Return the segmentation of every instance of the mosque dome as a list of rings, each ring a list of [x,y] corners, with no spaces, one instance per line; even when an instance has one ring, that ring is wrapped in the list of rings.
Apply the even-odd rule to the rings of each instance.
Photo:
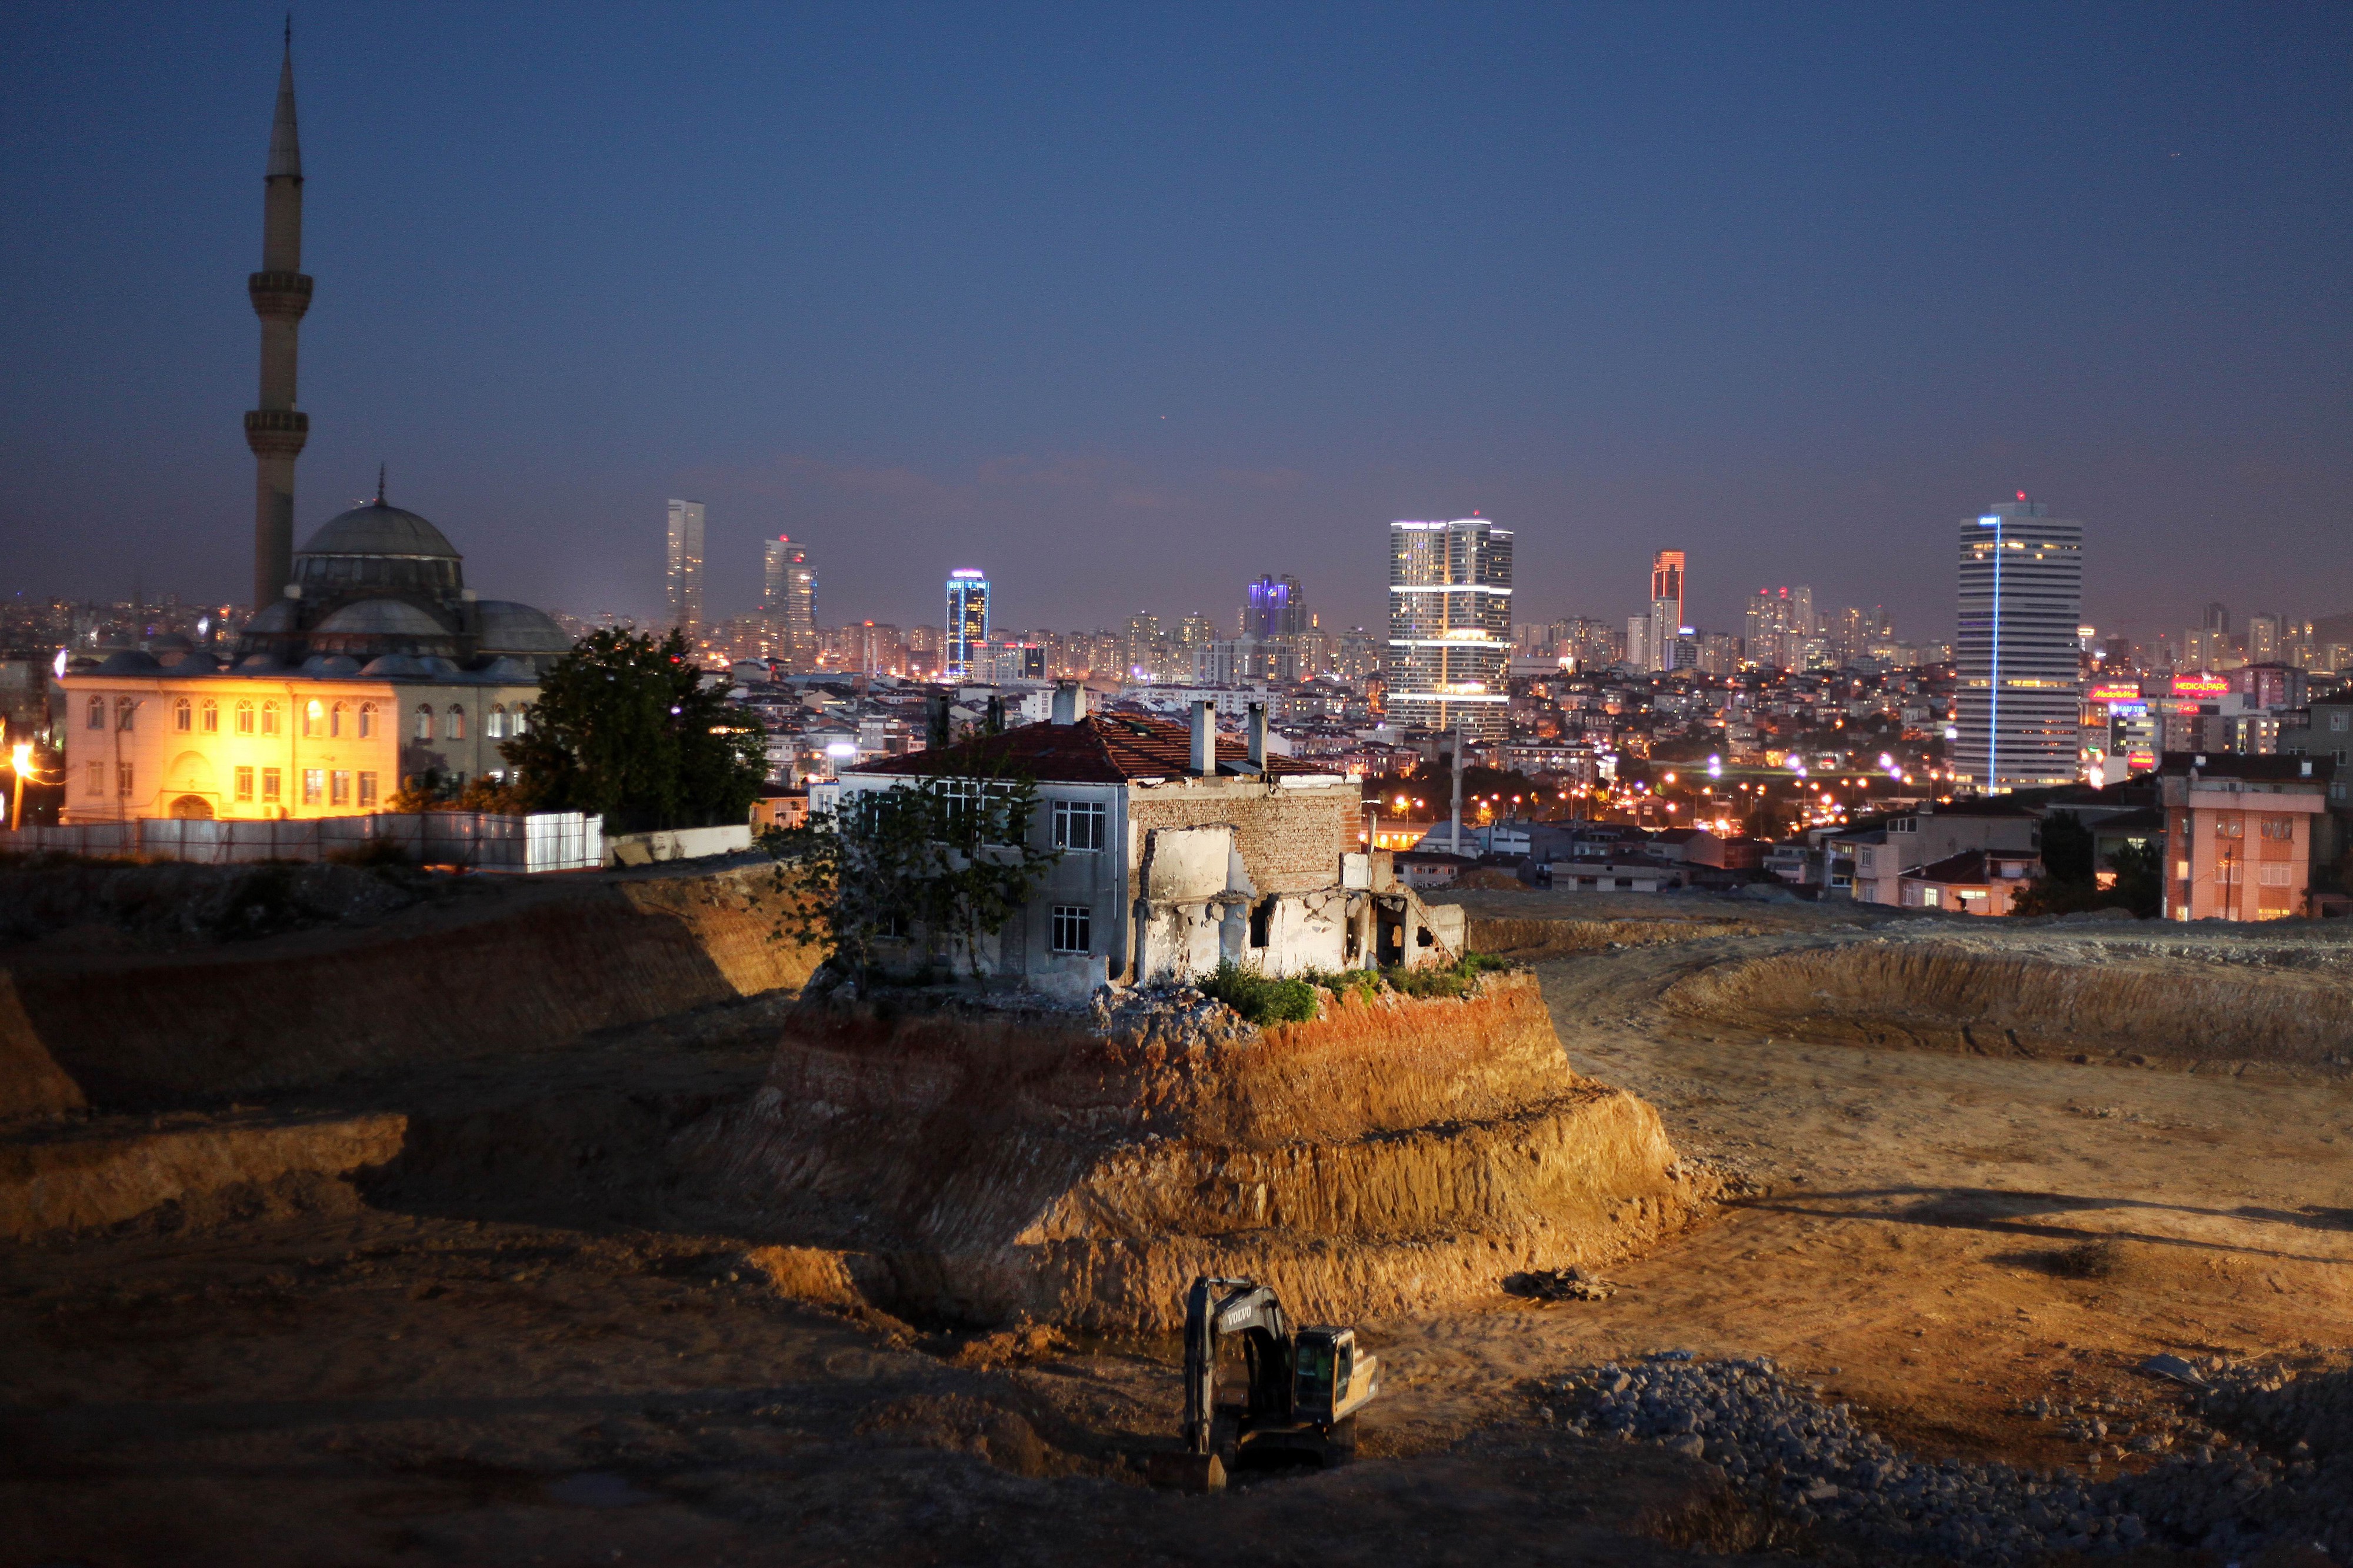
[[[297,556],[347,555],[412,557],[459,560],[460,556],[437,527],[424,517],[380,500],[348,510],[330,520],[296,552]]]
[[[448,627],[427,612],[404,600],[388,598],[364,598],[342,605],[323,618],[311,629],[313,636],[401,637],[445,639],[450,635]]]
[[[477,605],[479,644],[484,654],[563,654],[570,651],[574,641],[545,613],[519,602],[485,600]]]

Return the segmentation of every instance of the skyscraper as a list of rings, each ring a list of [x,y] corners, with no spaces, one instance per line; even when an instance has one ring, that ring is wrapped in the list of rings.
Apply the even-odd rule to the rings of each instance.
[[[310,421],[295,405],[299,324],[311,301],[313,279],[301,272],[301,170],[291,68],[289,21],[265,177],[264,269],[248,276],[248,298],[262,324],[259,407],[244,415],[246,439],[257,461],[254,607],[257,614],[282,598],[291,579],[295,460],[306,444]]]
[[[1388,714],[1396,723],[1447,731],[1461,723],[1467,735],[1499,742],[1506,735],[1507,695],[1505,678],[1511,620],[1513,533],[1476,517],[1451,521],[1393,521],[1390,526]]]
[[[807,670],[814,667],[817,647],[814,605],[815,573],[807,561],[806,547],[794,543],[786,534],[765,542],[763,615],[780,658],[795,670]]]
[[[1262,638],[1297,636],[1303,628],[1302,595],[1298,578],[1288,574],[1278,577],[1264,574],[1248,585],[1246,603],[1237,635]]]
[[[989,640],[989,584],[981,570],[961,569],[952,572],[946,584],[946,614],[944,676],[959,680],[971,675],[982,647]]]
[[[1958,525],[1958,622],[1954,647],[1958,733],[1950,760],[1959,778],[1985,794],[2068,784],[2077,773],[2080,670],[2075,632],[2081,618],[2083,531],[2081,521],[2050,518],[2047,506],[2021,500],[1999,504]]]
[[[1687,624],[1684,612],[1684,576],[1685,552],[1678,549],[1654,552],[1648,608],[1649,625],[1651,630],[1649,668],[1659,670],[1671,669],[1674,639]]]
[[[666,574],[668,625],[685,633],[691,642],[700,636],[702,626],[702,581],[704,545],[704,505],[697,501],[672,499],[668,504]]]

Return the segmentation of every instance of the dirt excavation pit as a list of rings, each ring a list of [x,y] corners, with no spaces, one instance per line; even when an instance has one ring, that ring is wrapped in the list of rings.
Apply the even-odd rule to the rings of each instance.
[[[2109,1060],[2202,1070],[2345,1073],[2353,1068],[2353,944],[2232,941],[2081,940],[2021,931],[1991,941],[1940,933],[1883,937],[1775,952],[1710,965],[1667,985],[1662,1001],[1675,1014],[1781,1038],[2058,1060]]]

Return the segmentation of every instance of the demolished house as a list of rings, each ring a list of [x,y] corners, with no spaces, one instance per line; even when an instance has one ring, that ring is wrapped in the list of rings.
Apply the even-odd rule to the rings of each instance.
[[[1360,851],[1361,793],[1343,773],[1269,752],[1264,706],[1250,707],[1243,742],[1219,736],[1211,703],[1194,701],[1189,724],[1130,713],[1085,715],[1082,692],[1068,686],[1055,694],[1055,720],[858,766],[818,790],[815,809],[854,809],[855,797],[926,778],[970,781],[976,792],[1020,778],[1036,785],[1033,844],[1060,853],[1029,899],[976,955],[981,971],[1064,997],[1085,997],[1101,984],[1163,984],[1204,978],[1225,961],[1275,978],[1310,972],[1452,963],[1463,951],[1461,910],[1427,906],[1393,874],[1388,854]]]

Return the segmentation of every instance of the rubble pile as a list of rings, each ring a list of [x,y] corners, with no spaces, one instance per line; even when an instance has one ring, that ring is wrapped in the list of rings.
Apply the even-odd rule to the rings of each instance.
[[[1880,1549],[1991,1565],[2031,1563],[2047,1552],[2118,1554],[2144,1542],[2167,1542],[2234,1553],[2277,1540],[2308,1542],[2340,1557],[2353,1551],[2353,1512],[2343,1505],[2353,1479],[2353,1451],[2341,1439],[2353,1422],[2353,1374],[2340,1372],[2295,1380],[2275,1370],[2221,1379],[2200,1401],[2210,1420],[2240,1427],[2252,1443],[2194,1423],[2189,1429],[2208,1440],[2161,1458],[2147,1470],[2097,1482],[2062,1471],[2026,1471],[2003,1464],[1931,1460],[1903,1453],[1862,1426],[1849,1405],[1823,1403],[1820,1385],[1790,1379],[1769,1359],[1699,1361],[1684,1351],[1663,1351],[1634,1364],[1611,1363],[1569,1374],[1551,1385],[1567,1408],[1540,1410],[1573,1434],[1655,1443],[1715,1466],[1758,1504],[1803,1524],[1868,1541]],[[2106,1436],[2109,1425],[2092,1407],[2053,1408],[2042,1413]]]

